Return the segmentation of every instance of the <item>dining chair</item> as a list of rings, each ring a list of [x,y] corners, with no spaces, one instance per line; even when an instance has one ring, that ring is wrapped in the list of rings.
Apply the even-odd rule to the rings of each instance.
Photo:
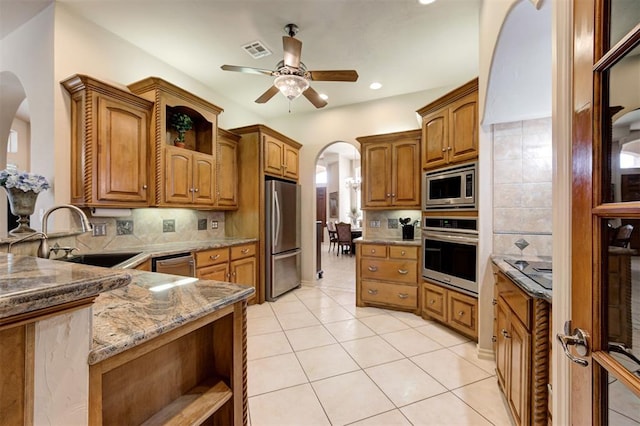
[[[334,249],[337,245],[338,240],[336,226],[335,227],[335,222],[329,221],[331,222],[327,222],[327,228],[329,235],[329,248],[328,252],[332,251],[332,246]]]
[[[618,227],[616,231],[616,234],[611,244],[613,246],[628,248],[630,243],[631,237],[633,230],[633,226],[629,224]]]
[[[351,224],[345,223],[340,222],[335,225],[337,232],[337,236],[338,240],[337,243],[338,251],[337,255],[341,253],[343,254],[347,253],[352,254],[351,249],[352,245]]]

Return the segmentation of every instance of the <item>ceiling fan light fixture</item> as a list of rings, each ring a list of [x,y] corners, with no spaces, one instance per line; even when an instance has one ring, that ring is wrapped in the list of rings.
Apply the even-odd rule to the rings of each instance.
[[[322,93],[318,95],[320,96],[319,97],[324,100],[326,101],[329,98],[328,95],[327,95],[323,93]]]
[[[378,82],[372,82],[369,87],[373,90],[377,90],[381,88],[382,86],[382,84]]]
[[[275,78],[274,85],[279,89],[281,93],[291,101],[295,99],[300,96],[303,92],[309,88],[309,82],[303,77],[295,75],[282,75]]]

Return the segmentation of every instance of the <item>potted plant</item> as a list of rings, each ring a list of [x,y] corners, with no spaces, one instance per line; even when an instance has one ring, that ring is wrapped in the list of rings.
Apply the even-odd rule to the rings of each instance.
[[[178,136],[174,142],[175,146],[184,148],[185,144],[184,140],[185,132],[193,128],[193,120],[186,114],[178,112],[174,112],[171,117],[170,122],[171,127],[178,133]]]

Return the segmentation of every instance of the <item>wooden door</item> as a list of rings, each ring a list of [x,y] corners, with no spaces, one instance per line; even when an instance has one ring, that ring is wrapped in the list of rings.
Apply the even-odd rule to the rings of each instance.
[[[193,152],[193,189],[194,193],[193,200],[195,204],[213,206],[215,201],[214,158],[210,155]]]
[[[284,155],[284,143],[268,135],[264,135],[263,138],[264,160],[264,172],[270,174],[277,176],[282,176]]]
[[[326,214],[327,210],[326,203],[326,195],[327,187],[316,187],[316,221],[320,221],[323,231],[320,236],[322,242],[324,242],[324,229],[326,226]]]
[[[284,169],[283,172],[283,176],[297,181],[299,176],[299,150],[295,148],[285,144],[283,146],[283,156],[284,160],[283,165]]]
[[[420,208],[420,144],[419,140],[414,140],[410,139],[405,141],[398,141],[393,143],[392,148],[392,154],[391,175],[392,183],[391,187],[392,205],[410,208]]]
[[[169,146],[165,146],[165,165],[164,186],[165,190],[164,197],[164,202],[172,204],[190,204],[192,201],[192,192],[193,184],[192,180],[193,172],[193,167],[191,151],[185,149]]]
[[[474,159],[478,157],[478,130],[479,126],[477,108],[478,91],[474,92],[451,104],[449,108],[449,133],[448,138],[449,142],[448,151],[448,159],[449,163],[466,161]]]
[[[146,110],[125,104],[121,101],[102,95],[98,99],[99,121],[98,119],[97,168],[97,201],[136,202],[144,205],[148,204],[147,176],[147,149],[149,134],[149,116]]]
[[[640,65],[636,58],[640,48],[640,2],[624,2],[616,0],[574,0],[574,38],[572,120],[573,131],[572,152],[573,169],[572,198],[572,246],[571,327],[584,330],[588,336],[589,352],[581,356],[569,346],[574,356],[579,356],[586,366],[571,362],[571,418],[573,424],[614,424],[631,419],[640,423],[640,413],[637,409],[640,399],[640,378],[632,372],[640,367],[624,350],[616,351],[620,342],[613,342],[609,324],[614,321],[607,308],[610,287],[609,258],[614,252],[609,245],[607,226],[611,219],[640,219],[640,202],[636,200],[623,201],[617,197],[615,188],[620,186],[619,146],[625,141],[619,135],[632,129],[620,119],[640,108],[640,88],[638,84]],[[640,281],[631,276],[633,292],[627,304],[639,297]],[[638,341],[626,349],[636,357],[640,357]],[[625,406],[637,407],[629,411],[624,410]],[[634,332],[638,333],[637,323]]]
[[[508,364],[509,364],[507,384],[507,399],[513,414],[516,425],[526,425],[530,424],[530,398],[531,388],[530,381],[531,373],[530,369],[531,363],[531,336],[526,329],[514,315],[510,315],[508,341]]]
[[[237,142],[219,138],[217,143],[218,145],[216,163],[216,184],[217,188],[216,192],[216,205],[224,207],[237,207],[238,181],[238,146]]]
[[[383,207],[391,204],[391,145],[388,143],[373,143],[369,144],[364,144],[362,148],[364,160],[362,165],[363,169],[363,183],[362,187],[363,193],[363,207]]]
[[[230,263],[230,271],[232,282],[238,284],[249,285],[255,288],[256,292],[257,292],[257,262],[255,257],[249,257],[243,259],[235,260]],[[256,293],[248,300],[250,301],[254,300],[257,293]]]
[[[422,139],[422,167],[426,169],[436,168],[447,164],[448,132],[448,109],[445,108],[441,110],[428,115],[423,118],[423,123],[422,128],[423,132]]]

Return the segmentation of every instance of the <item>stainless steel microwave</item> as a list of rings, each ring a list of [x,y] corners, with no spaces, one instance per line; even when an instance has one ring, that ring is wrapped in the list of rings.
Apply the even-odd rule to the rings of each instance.
[[[460,165],[431,171],[424,173],[423,178],[423,210],[440,210],[477,209],[477,193],[476,178],[477,162]]]

